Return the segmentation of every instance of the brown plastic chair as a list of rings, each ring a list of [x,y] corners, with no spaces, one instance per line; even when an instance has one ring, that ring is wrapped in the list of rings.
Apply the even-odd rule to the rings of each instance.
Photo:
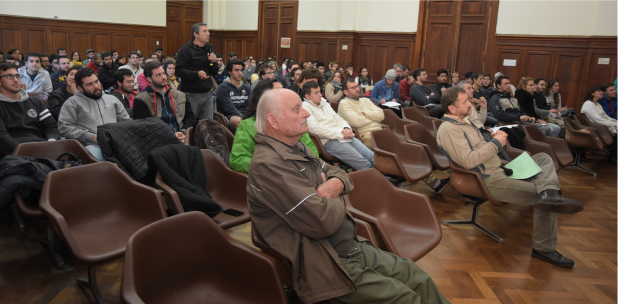
[[[251,248],[234,239],[222,230],[205,214],[198,212],[189,212],[162,220],[142,228],[129,239],[124,264],[121,291],[121,301],[126,304],[161,303],[238,303],[288,303],[283,287],[283,282],[277,270],[276,261],[268,255]]]
[[[334,163],[338,163],[341,161],[335,157],[328,154],[325,149],[318,135],[313,133],[309,133],[311,139],[314,144],[315,144],[319,154],[325,159],[330,162]]]
[[[586,149],[603,150],[603,144],[598,135],[595,129],[589,128],[588,129],[578,126],[574,121],[566,117],[562,120],[565,122],[566,134],[566,142],[575,152],[575,162],[569,166],[572,167],[576,167],[594,176],[598,176],[596,173],[580,165],[581,156],[585,153]]]
[[[215,115],[217,116],[217,122],[226,128],[233,134],[235,134],[234,130],[233,132],[232,130],[228,123],[227,119],[222,113],[216,112],[215,111]]]
[[[402,142],[393,131],[386,129],[372,131],[372,143],[374,151],[374,165],[376,169],[385,174],[403,178],[410,183],[415,183],[423,179],[431,174],[433,170],[432,164],[427,153],[423,147],[418,145]]]
[[[88,266],[88,279],[77,279],[78,285],[91,291],[97,303],[105,303],[97,286],[95,266],[117,259],[124,255],[128,239],[142,227],[166,217],[162,196],[157,190],[137,182],[112,163],[105,162],[49,172],[41,194],[40,205],[43,212],[51,219],[56,230],[74,257],[80,262]]]
[[[442,120],[440,119],[436,119],[432,120],[434,134],[437,134],[438,130],[442,123]]]
[[[229,129],[225,127],[222,127],[223,131],[224,131],[227,142],[228,147],[230,151],[231,151],[235,137]],[[187,138],[189,138],[189,140],[185,140],[185,144],[187,145],[196,146],[195,141],[195,131],[193,127],[187,129]]]
[[[394,111],[389,109],[384,109],[384,120],[380,123],[387,125],[389,129],[393,131],[400,139],[400,140],[405,142],[406,140],[404,126],[417,123],[418,122],[406,119],[400,119]]]
[[[187,129],[185,139],[184,144],[187,145],[193,146],[194,144],[194,131],[193,133],[194,128],[192,127],[191,127]]]
[[[215,153],[210,150],[202,149],[201,151],[205,166],[207,180],[205,188],[215,202],[216,202],[225,210],[231,208],[245,213],[237,217],[223,213],[216,215],[213,219],[223,230],[246,223],[250,220],[247,205],[247,195],[245,189],[247,182],[247,175],[233,170],[218,157]],[[168,200],[168,207],[173,213],[178,214],[185,212],[177,192],[175,191],[164,182],[162,177],[158,171],[154,182],[158,188],[162,190]]]
[[[375,225],[389,252],[399,256],[408,258],[415,261],[421,258],[438,245],[442,237],[442,232],[437,217],[429,199],[424,195],[400,189],[392,185],[377,169],[366,169],[349,174],[354,183],[354,190],[349,193],[349,202],[346,207],[355,217]]]
[[[333,109],[336,114],[338,111],[339,102],[331,102],[330,105],[332,109]]]
[[[451,185],[457,192],[458,190],[460,196],[467,197],[466,205],[469,204],[473,204],[472,216],[470,220],[456,220],[444,221],[443,223],[447,225],[470,225],[479,229],[500,243],[503,243],[503,239],[499,236],[478,223],[479,206],[488,200],[493,206],[503,206],[505,203],[495,200],[491,195],[480,173],[471,170],[467,170],[462,168],[449,160],[450,168],[450,179]]]
[[[525,125],[527,126],[520,125],[519,129],[523,130],[526,135],[524,138],[524,143],[526,150],[534,154],[542,152],[548,154],[552,159],[557,172],[558,172],[560,168],[566,167],[573,163],[573,156],[567,144],[563,139],[546,136],[541,132],[539,128],[533,125]]]
[[[449,162],[446,156],[438,149],[437,145],[436,136],[420,124],[409,124],[405,126],[405,130],[406,142],[418,145],[424,147],[428,155],[435,170],[447,170],[449,167]]]
[[[416,107],[411,107],[403,108],[402,112],[403,114],[403,118],[406,119],[416,121],[420,123],[431,132],[435,134],[434,130],[433,121],[440,119],[430,117],[427,111],[424,107],[420,107],[414,106]]]
[[[614,137],[606,126],[598,123],[593,122],[584,114],[576,114],[575,119],[578,125],[582,127],[590,128],[594,128],[598,134],[600,139],[603,143],[605,147],[611,146],[614,142]]]

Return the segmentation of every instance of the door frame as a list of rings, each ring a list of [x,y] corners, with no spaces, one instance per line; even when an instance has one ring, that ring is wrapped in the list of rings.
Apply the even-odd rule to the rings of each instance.
[[[264,29],[263,25],[264,19],[264,11],[266,3],[285,2],[292,2],[294,7],[294,11],[296,23],[293,33],[290,38],[292,39],[291,45],[291,49],[294,57],[297,57],[297,49],[295,46],[297,42],[296,39],[297,39],[296,35],[298,26],[298,1],[282,0],[259,0],[258,19],[258,31],[257,31],[259,47],[258,48],[258,58],[264,58]],[[278,37],[278,49],[280,49],[280,37]],[[278,55],[277,60],[278,64],[281,59]]]

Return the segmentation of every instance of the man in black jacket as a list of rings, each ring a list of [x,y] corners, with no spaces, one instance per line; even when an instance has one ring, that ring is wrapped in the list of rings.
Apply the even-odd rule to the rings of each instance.
[[[0,158],[12,154],[19,143],[28,142],[36,142],[50,140],[59,140],[60,136],[56,122],[43,102],[38,97],[29,97],[25,90],[22,89],[21,76],[18,72],[18,68],[12,63],[0,63]]]
[[[434,93],[434,94],[438,96],[438,98],[441,96],[442,92],[451,87],[453,86],[448,82],[448,71],[444,69],[439,69],[437,73],[437,81],[431,88]]]
[[[134,99],[138,94],[138,92],[134,90],[134,83],[135,81],[133,73],[127,69],[120,69],[114,73],[114,77],[117,84],[114,87],[114,91],[108,93],[118,98],[131,118],[133,118],[133,103]]]
[[[61,109],[64,102],[75,94],[77,90],[75,81],[74,77],[78,70],[84,66],[77,65],[70,68],[65,81],[65,85],[54,91],[49,95],[48,100],[49,110],[54,119],[58,121],[59,114]]]
[[[444,115],[444,111],[440,105],[440,96],[433,92],[430,87],[424,84],[427,80],[427,75],[425,70],[421,68],[416,68],[411,75],[415,78],[415,83],[410,87],[409,95],[412,101],[417,105],[426,107],[431,117],[440,118]]]
[[[103,91],[105,91],[112,87],[115,83],[114,73],[119,69],[119,65],[113,62],[112,55],[108,52],[103,52],[101,55],[103,59],[104,63],[98,70],[98,77],[100,82],[102,86]]]
[[[178,51],[176,58],[176,76],[181,79],[179,87],[179,90],[185,93],[187,100],[191,103],[196,120],[208,119],[212,119],[214,114],[214,107],[212,97],[212,92],[213,84],[210,76],[218,74],[219,66],[216,61],[216,55],[212,49],[212,45],[208,43],[210,36],[207,25],[203,23],[196,23],[191,28],[191,32],[193,40],[189,42]]]

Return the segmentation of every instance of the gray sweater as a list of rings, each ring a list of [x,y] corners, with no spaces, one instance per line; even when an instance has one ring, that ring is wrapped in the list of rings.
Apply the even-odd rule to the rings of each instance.
[[[418,83],[414,83],[410,89],[409,94],[412,100],[418,105],[425,106],[431,103],[436,104],[440,104],[440,96],[436,94],[430,95],[433,93],[430,87],[426,85],[419,85]]]
[[[104,124],[117,122],[131,119],[121,103],[115,96],[104,94],[97,100],[92,99],[84,95],[83,92],[78,90],[73,96],[66,100],[61,109],[58,123],[60,134],[68,139],[75,139],[86,145],[98,145],[98,143],[94,138],[97,132],[97,127]]]

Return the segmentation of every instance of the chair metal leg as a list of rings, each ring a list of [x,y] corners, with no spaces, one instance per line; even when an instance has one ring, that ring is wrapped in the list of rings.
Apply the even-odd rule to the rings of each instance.
[[[82,278],[78,278],[77,281],[78,286],[89,290],[92,294],[94,298],[96,303],[103,304],[107,303],[103,298],[97,285],[96,275],[96,271],[95,266],[88,266],[88,279]]]
[[[18,208],[16,203],[13,203],[12,206],[13,211],[16,219],[20,228],[20,232],[23,233],[25,230],[25,224],[23,218],[19,212]]]
[[[58,270],[63,270],[65,265],[60,253],[55,250],[54,249],[56,243],[55,238],[55,232],[52,221],[50,219],[46,219],[47,224],[46,227],[46,236],[41,237],[40,241],[46,245],[50,251],[53,257],[56,264]]]
[[[583,152],[576,152],[575,159],[575,163],[572,164],[567,167],[576,167],[584,171],[585,172],[590,174],[596,177],[597,175],[596,173],[580,165],[580,161],[582,153]]]
[[[456,220],[444,221],[443,223],[447,225],[469,225],[473,226],[477,228],[498,242],[503,244],[503,238],[494,233],[478,223],[477,221],[479,210],[480,205],[484,203],[484,200],[477,198],[472,198],[466,201],[466,205],[471,203],[474,205],[472,213],[472,217],[471,220]],[[471,197],[466,195],[460,195],[466,197]]]

